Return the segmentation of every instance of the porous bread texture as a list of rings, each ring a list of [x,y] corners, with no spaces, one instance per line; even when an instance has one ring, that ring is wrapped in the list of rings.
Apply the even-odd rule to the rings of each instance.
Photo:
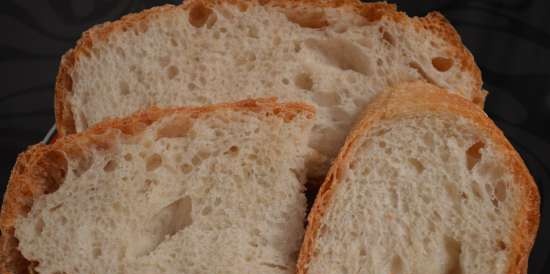
[[[386,273],[399,274],[412,273],[457,274],[492,273],[497,274],[526,273],[528,256],[537,230],[539,218],[539,198],[536,186],[522,160],[498,129],[483,112],[471,103],[425,83],[408,83],[387,91],[375,100],[348,139],[322,187],[309,216],[309,222],[298,265],[299,274],[370,273]]]
[[[123,116],[151,105],[165,106],[198,105],[274,95],[282,100],[305,101],[317,107],[317,119],[310,142],[327,164],[335,156],[357,115],[376,94],[388,86],[407,80],[422,79],[447,89],[479,104],[483,103],[485,94],[480,90],[481,82],[480,73],[471,55],[464,47],[455,31],[439,13],[431,13],[422,18],[411,18],[395,10],[395,6],[383,3],[362,4],[357,1],[207,1],[191,0],[180,6],[163,6],[125,17],[118,21],[97,26],[86,32],[75,48],[63,57],[56,86],[56,112],[58,129],[61,134],[81,131],[105,118]]]
[[[3,273],[39,273],[43,274],[70,273],[294,273],[297,253],[302,239],[306,204],[303,184],[308,135],[312,125],[313,113],[310,107],[298,104],[279,105],[274,103],[250,101],[234,105],[218,106],[203,109],[151,110],[134,117],[108,122],[78,135],[60,139],[54,145],[34,147],[21,158],[14,170],[2,212]],[[55,176],[58,186],[45,193],[29,194],[22,191],[31,186],[39,193],[42,177],[48,178],[61,168],[63,176]],[[27,261],[27,266],[7,265],[16,249],[6,250],[5,242],[18,242],[17,248]],[[61,167],[42,170],[36,159],[26,166],[29,155],[43,158],[44,163],[60,162]]]

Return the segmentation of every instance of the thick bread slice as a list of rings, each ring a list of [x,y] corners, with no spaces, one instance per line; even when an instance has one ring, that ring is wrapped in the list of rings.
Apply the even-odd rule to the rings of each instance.
[[[297,254],[302,239],[306,200],[303,193],[304,161],[307,151],[307,142],[314,115],[312,108],[301,104],[278,104],[271,101],[251,101],[208,107],[165,110],[153,109],[124,119],[107,121],[81,133],[60,139],[54,145],[36,145],[19,157],[8,186],[0,218],[1,237],[0,274],[39,273],[43,274],[128,273],[294,273]]]
[[[507,274],[526,273],[528,255],[533,243],[539,220],[539,196],[535,183],[520,157],[493,122],[475,105],[457,96],[449,94],[434,86],[422,83],[408,83],[394,88],[380,95],[367,109],[366,113],[348,138],[320,191],[308,219],[309,223],[298,263],[298,274],[367,273],[385,273],[476,274],[480,273]]]
[[[363,4],[355,0],[333,1],[214,1],[191,0],[180,6],[163,6],[123,17],[121,20],[94,27],[85,33],[76,46],[65,55],[61,63],[56,86],[56,120],[60,134],[78,132],[106,118],[124,116],[151,105],[166,106],[199,105],[269,96],[275,96],[283,100],[305,101],[317,106],[317,119],[311,141],[316,150],[325,157],[326,163],[336,155],[357,115],[373,97],[387,86],[413,79],[424,79],[482,105],[486,94],[480,90],[481,80],[479,69],[452,26],[438,13],[431,13],[422,18],[411,18],[396,10],[394,5],[379,3]]]

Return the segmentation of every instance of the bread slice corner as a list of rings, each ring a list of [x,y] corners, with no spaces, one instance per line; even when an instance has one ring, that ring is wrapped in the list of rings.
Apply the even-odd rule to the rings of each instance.
[[[536,185],[521,158],[502,133],[483,111],[470,102],[427,83],[413,82],[395,86],[380,95],[370,104],[361,120],[350,134],[331,168],[308,217],[308,225],[298,264],[298,274],[340,273],[503,273],[525,273],[529,254],[538,227],[540,199]]]
[[[47,273],[171,273],[200,271],[240,273],[249,272],[274,273],[293,273],[297,254],[302,237],[306,203],[304,193],[305,164],[309,153],[307,141],[314,117],[313,107],[299,103],[277,103],[270,98],[196,108],[152,109],[124,118],[107,120],[83,132],[61,138],[51,145],[36,145],[20,155],[10,177],[0,216],[0,274]]]
[[[472,56],[462,43],[456,31],[440,13],[433,12],[423,17],[409,17],[393,5],[385,3],[362,3],[355,0],[335,1],[209,1],[191,0],[177,6],[161,6],[97,26],[84,33],[76,46],[63,57],[57,78],[55,110],[58,132],[63,135],[81,131],[107,118],[122,117],[150,106],[171,107],[180,105],[193,106],[272,96],[288,101],[303,101],[316,107],[317,113],[311,140],[312,146],[323,159],[315,176],[323,176],[342,143],[348,131],[366,104],[387,87],[406,81],[425,80],[482,106],[486,94],[481,89],[481,76]]]

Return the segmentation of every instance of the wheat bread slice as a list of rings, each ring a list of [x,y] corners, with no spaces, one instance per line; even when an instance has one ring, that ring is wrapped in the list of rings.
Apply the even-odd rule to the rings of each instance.
[[[74,49],[70,50],[62,59],[56,85],[56,121],[60,134],[79,132],[106,118],[124,116],[152,105],[162,106],[199,105],[270,96],[276,96],[282,100],[303,101],[316,106],[317,114],[311,141],[325,167],[318,175],[324,175],[330,161],[337,153],[358,114],[375,95],[390,85],[414,79],[424,79],[482,105],[485,94],[481,89],[481,76],[472,56],[462,43],[457,33],[441,14],[434,12],[420,18],[407,16],[392,5],[384,3],[361,3],[356,0],[331,1],[214,1],[190,0],[178,6],[164,6],[129,15],[117,21],[99,25],[84,33]]]
[[[0,216],[0,274],[38,273],[42,274],[61,273],[73,274],[86,273],[294,273],[297,255],[303,236],[306,200],[303,193],[304,167],[308,152],[307,139],[312,126],[314,113],[310,106],[302,104],[279,104],[271,100],[250,101],[199,108],[153,109],[125,118],[103,122],[81,133],[58,139],[54,145],[35,145],[20,156],[12,172]]]
[[[528,257],[537,230],[539,219],[539,196],[537,188],[523,161],[501,132],[482,110],[468,101],[426,83],[414,82],[396,86],[378,96],[367,109],[363,117],[350,134],[323,184],[308,218],[308,225],[298,264],[298,274],[385,273],[399,274],[412,273],[457,274],[489,273],[496,274],[526,273]]]

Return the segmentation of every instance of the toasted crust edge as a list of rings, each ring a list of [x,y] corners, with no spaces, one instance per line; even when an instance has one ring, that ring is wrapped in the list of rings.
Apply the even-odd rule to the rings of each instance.
[[[470,102],[459,96],[451,94],[431,84],[419,82],[411,82],[396,86],[379,95],[368,107],[363,117],[352,130],[322,185],[308,216],[308,224],[305,234],[297,265],[297,274],[308,274],[308,265],[312,257],[316,244],[316,239],[321,222],[331,202],[332,197],[346,169],[347,164],[354,151],[360,136],[379,123],[401,117],[424,113],[444,113],[465,118],[469,120],[484,134],[494,141],[497,146],[505,156],[507,163],[510,167],[517,183],[522,186],[524,203],[522,208],[517,217],[519,226],[512,238],[516,246],[513,246],[507,274],[525,274],[527,270],[528,257],[534,241],[538,227],[540,215],[540,198],[537,186],[519,154],[507,140],[500,129],[489,119],[483,111]]]
[[[284,7],[291,7],[298,2],[290,0],[255,0],[251,1],[237,0],[189,0],[178,6],[166,5],[153,8],[138,13],[126,15],[114,22],[108,22],[95,26],[83,33],[75,47],[67,52],[62,58],[56,80],[55,91],[55,116],[58,133],[62,136],[76,132],[75,123],[70,103],[68,99],[72,93],[73,84],[72,75],[75,66],[82,55],[88,55],[94,43],[106,39],[110,36],[125,30],[135,28],[140,24],[146,23],[165,12],[174,12],[180,9],[187,9],[195,5],[215,6],[224,3],[236,5],[245,9],[249,5],[268,5]],[[421,18],[412,18],[411,22],[417,29],[424,29],[432,32],[452,45],[451,52],[457,59],[461,60],[460,64],[463,70],[468,71],[474,78],[476,89],[471,91],[473,101],[483,108],[486,93],[481,90],[481,73],[468,49],[464,46],[459,35],[449,22],[439,12],[432,12]],[[375,3],[362,3],[358,0],[303,0],[299,3],[319,7],[334,7],[347,6],[352,8],[355,12],[371,21],[376,21],[385,16],[397,22],[404,22],[409,18],[405,13],[397,11],[395,5],[383,2]]]
[[[18,242],[14,235],[14,226],[17,218],[28,213],[32,207],[33,201],[39,197],[57,190],[65,175],[66,169],[63,165],[64,157],[60,156],[58,152],[63,152],[69,155],[84,155],[87,149],[93,146],[106,149],[110,146],[110,129],[117,129],[128,136],[136,135],[147,126],[164,117],[178,113],[187,114],[193,118],[222,109],[234,111],[249,111],[254,112],[267,111],[287,121],[291,121],[296,115],[303,113],[309,119],[313,119],[315,111],[312,106],[301,103],[277,103],[275,98],[265,98],[267,99],[246,100],[233,103],[218,104],[202,107],[186,107],[162,109],[154,107],[142,112],[123,118],[110,119],[102,122],[81,133],[60,138],[52,145],[37,144],[19,155],[10,177],[7,187],[0,215],[0,274],[15,274],[32,273],[32,262],[27,261],[20,253],[17,248]]]

